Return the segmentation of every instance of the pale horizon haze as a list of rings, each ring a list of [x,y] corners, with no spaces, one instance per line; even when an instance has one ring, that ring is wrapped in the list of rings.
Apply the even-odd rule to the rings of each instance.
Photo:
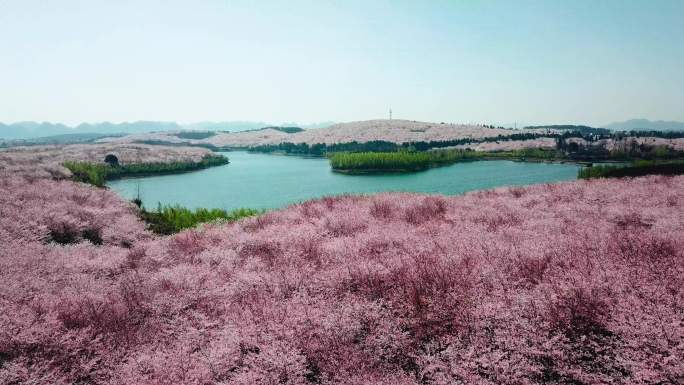
[[[273,122],[338,122],[385,118],[391,106],[397,119],[496,124],[601,124],[634,118],[684,121],[684,1],[218,1],[0,0],[0,123],[30,120],[76,124],[82,122],[156,120],[180,122],[246,120]]]

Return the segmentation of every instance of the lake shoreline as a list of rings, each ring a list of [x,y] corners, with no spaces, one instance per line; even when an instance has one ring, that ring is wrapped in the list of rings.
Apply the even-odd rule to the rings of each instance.
[[[230,157],[230,167],[211,167],[200,173],[189,172],[177,175],[150,175],[146,177],[129,177],[108,181],[107,186],[129,200],[138,197],[138,190],[145,207],[155,207],[159,201],[164,205],[181,205],[189,208],[210,207],[229,209],[245,207],[261,209],[275,209],[295,203],[330,195],[351,194],[372,194],[390,191],[456,195],[470,191],[494,188],[510,185],[523,185],[576,180],[578,167],[570,164],[541,164],[525,162],[496,161],[484,162],[465,162],[457,167],[435,167],[421,172],[385,173],[368,174],[354,178],[352,174],[333,172],[325,158],[307,158],[296,156],[283,156],[275,157],[265,154],[236,151],[223,154]],[[270,188],[264,188],[264,181],[268,181]]]

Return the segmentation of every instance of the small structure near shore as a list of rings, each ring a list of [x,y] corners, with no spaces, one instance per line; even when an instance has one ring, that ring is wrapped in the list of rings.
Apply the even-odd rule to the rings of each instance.
[[[110,153],[105,156],[104,161],[107,165],[112,166],[119,166],[119,160],[117,156],[113,154]]]

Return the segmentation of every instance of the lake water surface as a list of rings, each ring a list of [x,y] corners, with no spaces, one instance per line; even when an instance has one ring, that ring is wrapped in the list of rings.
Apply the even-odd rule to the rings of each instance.
[[[231,164],[188,173],[118,180],[108,182],[110,188],[127,199],[134,199],[139,192],[145,207],[152,208],[159,204],[178,204],[193,208],[198,207],[231,209],[243,207],[254,208],[277,208],[310,199],[346,193],[372,193],[384,191],[405,191],[454,195],[469,191],[514,185],[575,180],[579,166],[573,164],[529,163],[506,161],[482,161],[459,163],[415,173],[375,175],[347,175],[332,172],[326,158],[308,158],[241,152],[225,152]]]

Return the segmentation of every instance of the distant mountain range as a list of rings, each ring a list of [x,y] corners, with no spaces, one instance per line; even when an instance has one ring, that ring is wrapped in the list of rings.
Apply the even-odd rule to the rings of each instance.
[[[10,140],[23,139],[32,139],[62,135],[84,134],[95,135],[111,135],[144,133],[161,131],[184,130],[225,131],[234,132],[258,129],[269,126],[274,124],[264,122],[242,121],[210,122],[200,122],[183,125],[175,122],[149,121],[143,121],[116,123],[105,122],[99,123],[83,123],[76,126],[68,126],[60,123],[38,122],[27,121],[10,124],[0,123],[0,139]],[[331,126],[334,122],[324,122],[312,124],[300,124],[287,122],[277,126],[296,126],[306,129]]]
[[[604,128],[619,131],[627,131],[632,130],[641,131],[645,130],[648,131],[652,130],[659,131],[679,131],[684,130],[684,122],[657,120],[659,121],[653,121],[645,119],[632,119],[621,122],[616,122],[605,125]]]
[[[28,121],[15,123],[9,125],[0,123],[0,138],[5,139],[32,139],[58,135],[73,134],[122,134],[143,133],[153,131],[179,130],[183,128],[175,122],[158,122],[148,121],[126,122],[117,124],[108,122],[98,123],[83,123],[73,127],[58,123],[57,124],[46,122],[41,123]]]
[[[10,124],[0,123],[0,139],[8,140],[25,139],[33,139],[63,135],[84,134],[95,136],[129,134],[136,134],[152,132],[189,130],[239,132],[259,129],[270,126],[289,127],[300,127],[304,129],[310,129],[328,127],[334,124],[334,122],[325,122],[310,124],[301,124],[293,122],[287,122],[276,124],[254,121],[231,121],[217,122],[209,121],[186,124],[180,124],[175,122],[153,121],[141,121],[117,123],[104,122],[100,123],[83,123],[76,126],[68,126],[60,123],[38,122],[27,121]],[[675,131],[684,130],[684,122],[640,119],[633,119],[625,121],[606,124],[603,128],[614,130],[642,130]]]

